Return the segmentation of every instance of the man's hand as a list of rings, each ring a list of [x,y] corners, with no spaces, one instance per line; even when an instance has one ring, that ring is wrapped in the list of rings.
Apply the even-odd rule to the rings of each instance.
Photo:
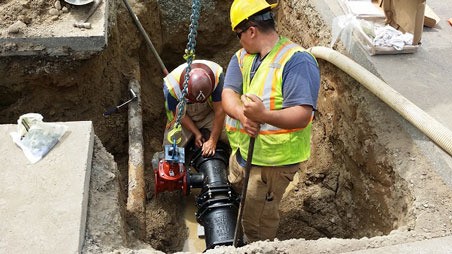
[[[245,117],[241,120],[240,120],[247,134],[251,136],[251,137],[255,137],[258,135],[260,128],[260,124],[251,120],[248,118]]]
[[[209,140],[204,143],[203,142],[202,149],[202,155],[205,157],[213,156],[215,154],[216,146],[216,142],[214,140],[210,139]]]
[[[312,116],[313,108],[309,105],[301,105],[289,107],[278,110],[268,110],[258,96],[251,94],[246,94],[241,96],[241,100],[243,104],[243,115],[248,119],[254,122],[261,124],[268,124],[284,129],[304,128],[310,123]]]
[[[251,119],[244,115],[244,99],[249,106],[249,102],[246,96],[241,96],[237,93],[231,89],[227,88],[223,90],[222,97],[222,104],[223,108],[228,115],[233,118],[240,121],[245,130],[247,134],[254,137],[258,134],[260,127],[260,122]],[[264,106],[261,101],[260,104],[259,108]],[[254,97],[260,101],[260,99],[256,96]]]
[[[256,137],[260,129],[260,124],[264,123],[263,116],[266,110],[264,105],[259,97],[255,95],[249,94],[245,94],[241,96],[241,100],[243,104],[243,113],[244,117],[241,122],[246,132],[252,137]]]
[[[266,109],[261,99],[257,96],[253,94],[245,94],[241,96],[241,100],[243,104],[243,112],[246,117],[251,120],[255,122],[261,123],[265,123],[265,114],[267,110]]]

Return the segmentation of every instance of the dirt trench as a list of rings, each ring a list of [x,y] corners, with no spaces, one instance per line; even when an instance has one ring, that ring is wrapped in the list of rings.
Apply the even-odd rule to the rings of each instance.
[[[0,63],[0,123],[15,123],[20,115],[30,112],[42,113],[45,121],[73,121],[88,120],[93,121],[95,132],[108,153],[112,154],[117,165],[119,182],[121,195],[118,201],[126,223],[119,223],[116,218],[114,224],[120,226],[122,244],[129,247],[135,238],[155,249],[165,252],[181,251],[188,232],[183,222],[183,205],[188,201],[177,193],[166,193],[155,198],[153,194],[153,176],[150,163],[153,153],[160,150],[165,121],[161,69],[136,28],[121,1],[110,1],[111,12],[108,47],[103,51],[86,59],[77,59],[71,56],[63,57],[38,56],[34,57],[3,57]],[[413,191],[404,177],[394,169],[411,166],[409,158],[422,159],[408,134],[400,130],[401,123],[396,114],[348,76],[327,62],[319,60],[322,78],[312,143],[312,156],[299,176],[298,184],[281,203],[281,224],[277,236],[278,240],[333,238],[355,239],[387,235],[395,230],[412,231],[416,228]],[[139,232],[137,225],[129,224],[124,209],[127,192],[127,114],[125,110],[106,118],[102,115],[105,109],[127,99],[128,81],[133,78],[138,79],[142,87],[143,119],[144,130],[147,192],[146,232]],[[138,1],[130,1],[137,15],[169,70],[182,63],[184,50],[186,45],[191,11],[191,1]],[[240,46],[229,26],[228,13],[230,2],[217,1],[203,1],[198,31],[196,50],[197,58],[213,60],[226,68],[230,58]],[[277,13],[279,32],[307,48],[316,45],[328,45],[330,38],[330,32],[309,0],[282,0]],[[101,246],[109,239],[104,231],[92,234],[88,242],[99,247],[90,251],[103,253]],[[36,15],[31,8],[28,14],[21,9],[19,15]],[[7,20],[18,18],[10,13]],[[0,5],[12,4],[12,0]],[[42,8],[51,8],[43,4]]]

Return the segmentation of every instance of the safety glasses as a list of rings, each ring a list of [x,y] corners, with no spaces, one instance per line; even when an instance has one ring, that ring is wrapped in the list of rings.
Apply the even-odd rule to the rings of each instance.
[[[241,31],[240,32],[236,32],[236,35],[239,40],[241,39],[242,33],[246,32],[250,27],[255,27],[255,25],[251,25],[245,28]]]

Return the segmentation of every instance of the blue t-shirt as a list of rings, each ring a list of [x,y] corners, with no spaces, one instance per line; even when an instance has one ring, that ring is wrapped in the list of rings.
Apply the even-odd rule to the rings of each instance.
[[[164,97],[167,103],[168,107],[168,109],[174,112],[176,111],[177,105],[179,102],[177,99],[170,94],[166,84],[165,85],[164,83],[163,88]],[[220,102],[221,100],[221,95],[223,88],[224,79],[224,75],[225,74],[221,73],[219,78],[219,82],[217,86],[211,95],[212,102]]]
[[[284,67],[283,72],[283,82],[282,86],[283,102],[283,108],[301,105],[311,105],[315,111],[316,109],[317,101],[320,84],[320,76],[319,69],[315,60],[308,52],[296,52],[289,60]],[[229,63],[226,73],[224,83],[224,88],[229,88],[240,94],[243,93],[242,87],[243,83],[242,74],[238,62],[237,56],[234,54]],[[256,61],[255,60],[253,70],[260,62]]]

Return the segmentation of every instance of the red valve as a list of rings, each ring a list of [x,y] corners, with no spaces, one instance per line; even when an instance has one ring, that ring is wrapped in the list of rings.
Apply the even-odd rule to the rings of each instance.
[[[168,191],[182,190],[184,195],[187,195],[187,176],[186,172],[185,167],[182,163],[173,163],[163,160],[159,160],[158,168],[154,168],[155,180],[155,195],[161,192]]]

